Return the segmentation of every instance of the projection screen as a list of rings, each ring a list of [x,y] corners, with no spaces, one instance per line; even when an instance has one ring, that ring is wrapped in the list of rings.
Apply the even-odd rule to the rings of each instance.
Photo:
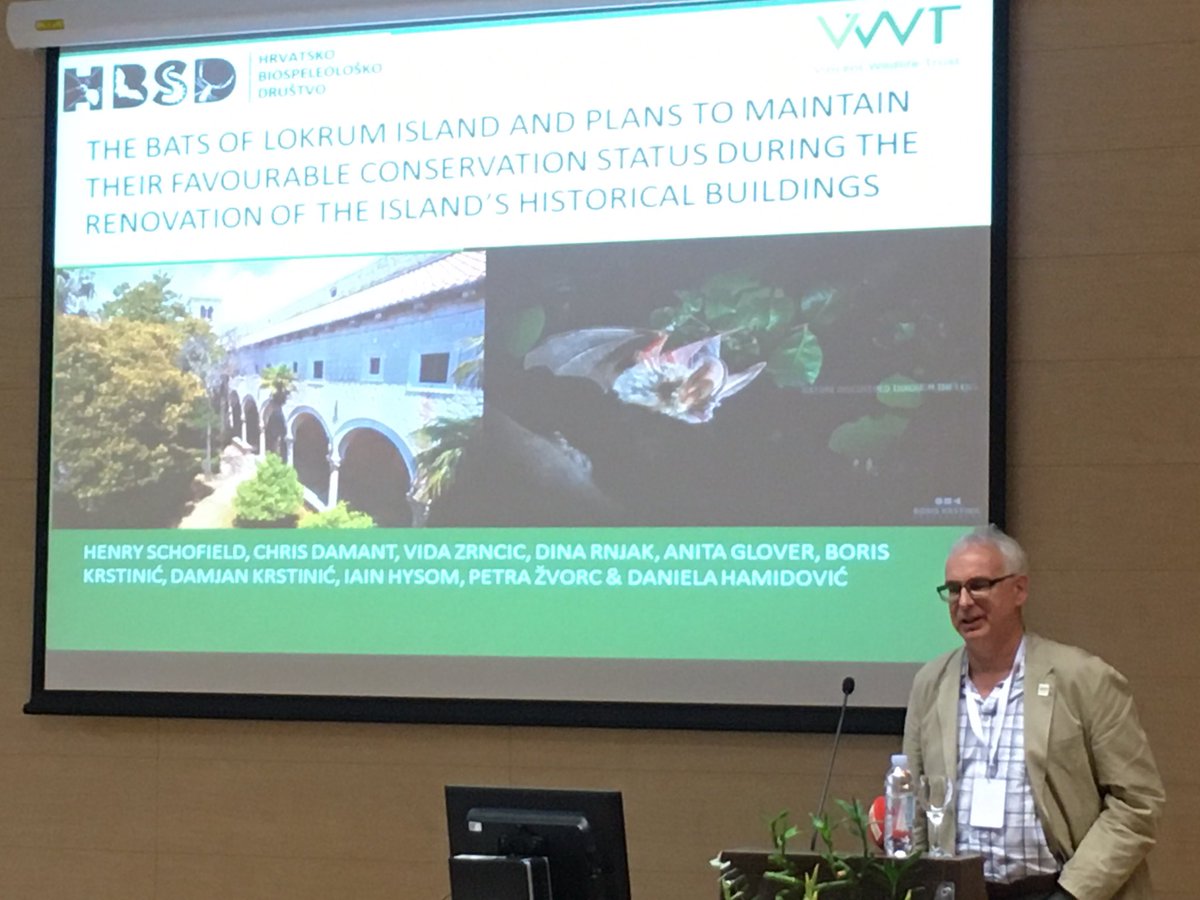
[[[966,529],[1002,515],[1003,395],[1003,10],[986,1],[934,6],[864,0],[799,0],[609,8],[399,21],[394,26],[65,50],[50,54],[39,559],[32,711],[747,728],[828,728],[844,676],[856,677],[859,730],[897,728],[915,668],[957,640],[934,590],[947,546]]]

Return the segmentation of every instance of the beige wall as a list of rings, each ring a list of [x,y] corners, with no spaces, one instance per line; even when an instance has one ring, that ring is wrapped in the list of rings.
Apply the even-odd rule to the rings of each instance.
[[[7,589],[0,598],[0,896],[6,900],[192,900],[443,897],[447,891],[440,786],[451,781],[618,787],[625,792],[635,897],[639,900],[691,900],[716,896],[706,860],[723,846],[762,842],[762,818],[783,808],[810,809],[826,764],[828,736],[546,729],[26,717],[19,712],[27,692],[31,616],[41,195],[42,57],[0,48],[0,422],[0,488],[8,500],[0,556]],[[1200,574],[1200,79],[1200,5],[1193,0],[1013,0],[1010,524],[1034,556],[1033,627],[1104,654],[1131,677],[1168,787],[1169,807],[1154,865],[1160,900],[1191,900],[1197,895],[1185,813],[1200,807],[1197,639]],[[859,737],[845,743],[833,792],[873,797],[895,737]]]

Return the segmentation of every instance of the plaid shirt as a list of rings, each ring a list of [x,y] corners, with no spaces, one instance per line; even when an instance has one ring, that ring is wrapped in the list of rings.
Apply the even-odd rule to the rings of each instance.
[[[957,811],[957,853],[980,853],[984,860],[984,876],[987,881],[1007,883],[1029,875],[1058,873],[1060,867],[1050,851],[1037,815],[1026,772],[1024,745],[1024,656],[1021,652],[1009,677],[1012,681],[1002,723],[997,721],[997,691],[1002,690],[1003,682],[981,702],[979,692],[968,677],[966,658],[964,654],[959,705],[959,759],[956,783]],[[1004,827],[994,829],[973,827],[969,824],[975,782],[987,777],[989,747],[995,726],[1001,728],[993,775],[1005,781]],[[967,709],[969,703],[981,703],[981,722],[984,741],[980,741],[971,727]]]

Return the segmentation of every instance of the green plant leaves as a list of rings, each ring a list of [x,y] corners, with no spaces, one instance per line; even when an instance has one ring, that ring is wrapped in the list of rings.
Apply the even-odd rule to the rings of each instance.
[[[373,519],[366,513],[351,509],[344,500],[338,502],[335,506],[322,512],[307,512],[301,515],[296,527],[302,529],[358,529],[371,528],[375,526]]]
[[[268,453],[259,465],[254,477],[238,485],[234,501],[234,509],[237,517],[236,524],[245,525],[272,523],[280,523],[299,514],[303,503],[303,489],[294,469],[274,453]]]
[[[813,384],[820,375],[824,359],[823,351],[819,342],[807,325],[803,325],[781,346],[773,353],[768,361],[767,369],[779,387],[790,387]]]
[[[799,829],[788,822],[789,814],[785,810],[769,821],[772,851],[761,879],[779,887],[770,894],[777,900],[816,900],[828,890],[829,896],[854,900],[911,900],[912,890],[906,887],[907,876],[914,863],[922,855],[919,851],[904,860],[875,856],[867,841],[869,822],[868,810],[856,799],[852,802],[836,799],[835,803],[845,815],[845,819],[835,823],[830,816],[812,814],[810,818],[823,847],[819,854],[821,862],[810,870],[801,867],[800,858],[789,852],[789,841],[799,835]],[[724,900],[747,895],[764,896],[763,889],[749,882],[719,858],[711,863],[722,870],[721,884]],[[834,850],[834,831],[846,827],[860,841],[860,854],[848,854]],[[804,858],[806,866],[812,858]]]
[[[201,404],[208,402],[203,383],[195,373],[179,370],[181,335],[176,325],[117,317],[101,322],[82,316],[62,316],[58,318],[53,375],[56,402],[51,421],[55,460],[51,489],[92,521],[92,528],[129,514],[148,515],[150,510],[174,510],[184,502],[191,477],[198,469],[203,452],[189,426]]]
[[[295,388],[296,376],[291,367],[284,362],[276,365],[263,368],[260,374],[260,382],[262,387],[270,392],[271,399],[281,408]]]
[[[534,347],[542,336],[546,321],[545,309],[539,305],[525,308],[505,324],[501,340],[501,344],[510,355],[517,358],[522,357]]]
[[[677,290],[678,306],[657,308],[650,316],[651,326],[674,332],[680,343],[715,334],[721,335],[723,357],[732,368],[740,369],[764,360],[777,386],[784,388],[811,385],[819,378],[824,364],[824,351],[811,325],[818,322],[828,324],[835,317],[838,295],[831,289],[816,290],[798,301],[781,287],[764,283],[750,275],[734,272],[711,277],[697,290]]]
[[[897,409],[915,409],[923,403],[922,385],[912,379],[900,374],[894,374],[881,381],[876,390],[876,395],[879,402],[886,406]]]
[[[831,434],[828,447],[834,452],[855,459],[871,458],[879,455],[896,439],[906,431],[909,421],[906,417],[893,413],[887,413],[880,415],[869,415],[838,426]]]
[[[828,325],[833,323],[837,316],[842,295],[832,289],[826,288],[811,292],[804,297],[800,304],[801,311],[809,322],[820,325]]]

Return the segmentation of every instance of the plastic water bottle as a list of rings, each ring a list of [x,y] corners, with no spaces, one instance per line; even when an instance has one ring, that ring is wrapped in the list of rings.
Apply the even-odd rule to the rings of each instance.
[[[895,857],[907,857],[913,851],[913,826],[916,809],[916,798],[913,780],[905,754],[894,754],[891,758],[891,765],[885,777],[884,849],[887,855]]]

